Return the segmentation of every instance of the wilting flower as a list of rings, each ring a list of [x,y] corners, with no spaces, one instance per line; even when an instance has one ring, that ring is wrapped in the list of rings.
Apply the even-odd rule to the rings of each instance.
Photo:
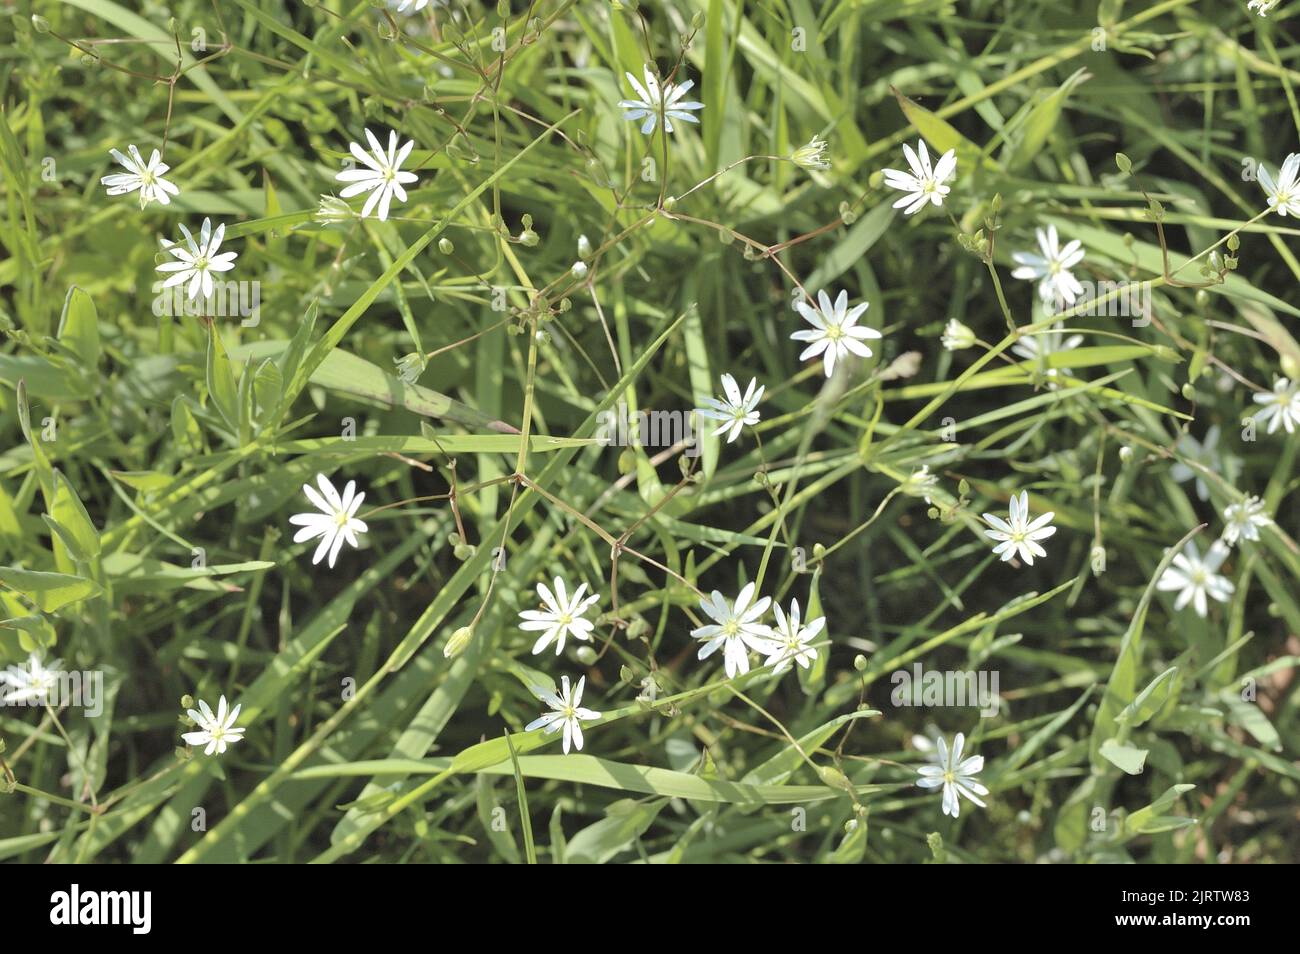
[[[329,479],[322,474],[317,474],[319,492],[308,483],[301,487],[311,503],[321,511],[296,514],[289,518],[290,523],[301,527],[292,540],[296,544],[318,537],[322,539],[312,558],[312,564],[316,565],[328,554],[328,566],[332,569],[345,540],[354,548],[360,546],[355,534],[367,532],[368,528],[364,521],[356,519],[355,515],[365,497],[365,493],[356,493],[356,481],[348,480],[341,497]]]
[[[132,144],[128,146],[129,157],[116,149],[110,149],[110,155],[128,172],[111,174],[101,178],[101,184],[107,187],[107,195],[114,196],[139,190],[139,200],[141,208],[154,200],[165,206],[170,203],[170,196],[179,195],[179,188],[162,177],[171,168],[162,161],[160,152],[156,149],[152,151],[149,161],[145,162],[136,146]]]
[[[1027,491],[1022,491],[1018,496],[1013,494],[1010,499],[1009,510],[1009,522],[989,513],[983,515],[984,520],[994,528],[984,530],[985,535],[999,543],[992,552],[1000,554],[1003,562],[1007,562],[1017,555],[1028,565],[1032,565],[1036,556],[1045,558],[1046,552],[1037,541],[1048,538],[1057,531],[1051,524],[1055,512],[1048,512],[1030,521]]]
[[[925,140],[919,140],[918,145],[919,157],[907,143],[903,145],[904,155],[911,170],[910,174],[892,169],[883,170],[885,185],[907,193],[893,204],[894,209],[906,206],[905,214],[912,215],[929,203],[940,207],[951,189],[944,184],[955,175],[956,167],[955,151],[951,149],[944,153],[932,168]]]
[[[1045,229],[1035,229],[1041,255],[1025,252],[1012,252],[1012,258],[1020,266],[1011,272],[1014,278],[1039,281],[1039,295],[1043,302],[1054,302],[1072,305],[1083,292],[1082,286],[1075,278],[1070,269],[1084,258],[1084,252],[1080,241],[1076,239],[1061,248],[1056,227],[1052,225]]]
[[[793,662],[806,670],[818,656],[818,651],[810,642],[825,629],[825,616],[810,620],[805,624],[801,624],[799,602],[792,598],[789,616],[783,613],[779,604],[772,603],[777,625],[772,628],[773,646],[764,665],[774,666],[773,673],[780,674],[791,668]]]
[[[818,308],[801,299],[793,306],[813,328],[794,331],[791,335],[791,340],[811,342],[799,355],[799,361],[822,354],[826,377],[832,377],[836,361],[851,353],[860,357],[870,357],[873,352],[863,343],[863,339],[881,339],[883,334],[873,328],[856,325],[869,306],[869,302],[864,302],[848,310],[848,291],[841,290],[833,304],[825,290],[818,292]]]
[[[245,729],[233,727],[243,706],[237,704],[232,710],[227,711],[227,699],[221,695],[215,716],[206,702],[199,700],[199,710],[188,709],[187,714],[199,727],[198,731],[183,733],[182,737],[187,744],[198,746],[206,746],[204,753],[208,755],[225,753],[228,744],[242,740]]]
[[[378,218],[382,221],[387,219],[391,201],[395,197],[404,203],[408,196],[402,185],[417,182],[419,178],[413,173],[401,171],[400,167],[413,149],[414,141],[409,139],[399,150],[397,131],[390,130],[389,144],[386,152],[372,132],[367,127],[364,131],[371,150],[368,154],[356,141],[349,144],[350,153],[364,166],[341,171],[334,177],[339,181],[352,183],[340,191],[341,198],[349,198],[366,192],[370,193],[361,212],[362,218],[367,217],[378,206]]]
[[[354,210],[342,199],[333,195],[322,195],[314,218],[317,223],[323,225],[339,224],[350,220],[356,217]]]
[[[1221,538],[1227,545],[1232,546],[1239,540],[1259,541],[1259,529],[1271,525],[1272,521],[1265,512],[1264,502],[1258,496],[1250,495],[1240,502],[1231,504],[1226,507],[1223,514],[1225,528]]]
[[[705,407],[697,408],[696,413],[702,417],[724,422],[712,432],[715,436],[729,431],[727,442],[732,442],[738,437],[744,425],[754,426],[761,418],[756,408],[763,395],[765,388],[756,384],[756,379],[751,378],[743,397],[734,376],[723,373],[721,380],[725,395],[725,401],[709,397],[703,399]]]
[[[951,351],[967,349],[975,344],[976,337],[973,331],[967,326],[955,319],[950,319],[947,323],[941,336],[941,344],[947,350]]]
[[[1272,392],[1256,393],[1252,399],[1264,407],[1255,413],[1254,418],[1261,422],[1268,422],[1267,433],[1272,434],[1282,425],[1289,434],[1293,433],[1300,422],[1300,383],[1293,384],[1286,378],[1279,378],[1275,382]]]
[[[1276,182],[1263,163],[1259,164],[1257,172],[1258,181],[1267,195],[1269,207],[1283,217],[1287,215],[1300,216],[1300,188],[1297,183],[1297,179],[1300,174],[1300,153],[1292,153],[1287,156],[1278,172],[1278,177]]]
[[[567,635],[572,634],[576,640],[589,641],[595,624],[582,617],[587,609],[599,599],[599,593],[583,598],[588,584],[581,583],[570,599],[563,579],[558,576],[554,578],[554,592],[543,583],[537,584],[537,591],[546,610],[522,610],[519,615],[523,621],[519,625],[523,631],[543,631],[530,652],[535,655],[541,653],[552,640],[556,642],[555,652],[557,656],[561,653]]]
[[[177,260],[166,262],[156,267],[158,272],[173,273],[162,284],[163,289],[189,282],[186,294],[189,299],[207,298],[212,295],[215,285],[212,276],[213,272],[221,273],[233,269],[237,252],[217,253],[224,238],[224,224],[212,230],[210,219],[205,217],[202,224],[198,243],[183,224],[179,226],[185,240],[185,245],[160,238],[163,248]]]
[[[547,734],[551,734],[563,729],[563,751],[567,755],[572,747],[580,751],[583,745],[581,721],[599,719],[601,714],[580,706],[585,684],[585,676],[581,677],[575,689],[571,691],[569,676],[561,676],[561,693],[542,693],[541,698],[552,711],[525,725],[525,732],[544,727]]]
[[[697,658],[706,659],[720,648],[724,648],[724,662],[728,678],[749,672],[748,650],[752,649],[762,654],[770,655],[776,647],[771,628],[759,622],[771,603],[771,597],[764,597],[752,603],[757,585],[751,582],[742,589],[733,604],[728,602],[722,594],[716,590],[700,601],[700,609],[715,622],[696,628],[691,631],[691,637],[704,641]]]
[[[1181,610],[1191,601],[1197,614],[1202,618],[1207,615],[1207,595],[1219,602],[1226,602],[1231,596],[1235,588],[1232,582],[1217,572],[1229,553],[1229,548],[1216,541],[1202,559],[1194,542],[1189,540],[1183,552],[1174,556],[1172,563],[1164,572],[1157,582],[1157,589],[1163,591],[1180,591],[1174,606],[1175,610]]]
[[[644,86],[630,73],[625,73],[638,98],[619,101],[618,106],[625,110],[623,118],[630,121],[645,119],[640,130],[643,134],[652,134],[662,109],[664,119],[664,130],[671,134],[674,130],[672,120],[698,123],[699,119],[691,111],[703,109],[705,104],[693,101],[682,102],[682,97],[695,85],[692,79],[680,84],[666,83],[661,87],[657,78],[649,65],[645,65],[643,72],[645,82]]]
[[[955,818],[959,816],[960,808],[959,795],[982,807],[987,807],[979,796],[988,796],[988,789],[973,777],[983,770],[984,760],[982,756],[973,756],[962,760],[965,734],[957,733],[950,749],[941,735],[934,740],[938,751],[933,764],[922,765],[917,770],[920,777],[916,784],[927,789],[942,787],[942,812]]]
[[[921,497],[927,505],[932,504],[931,495],[938,485],[938,475],[931,473],[928,465],[924,465],[912,472],[912,473],[902,487],[903,492],[914,497]]]
[[[0,673],[0,685],[6,684],[12,688],[3,695],[3,703],[24,705],[34,702],[43,704],[49,701],[49,692],[56,684],[61,667],[61,660],[56,659],[47,665],[43,664],[38,653],[32,652],[29,657],[26,669],[16,665],[10,665],[5,672]]]
[[[825,171],[831,169],[831,164],[827,156],[828,142],[818,137],[814,137],[805,145],[796,149],[790,158],[794,163],[804,169],[811,170]]]

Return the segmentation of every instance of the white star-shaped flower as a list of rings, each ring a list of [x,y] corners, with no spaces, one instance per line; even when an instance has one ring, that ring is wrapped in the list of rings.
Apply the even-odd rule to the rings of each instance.
[[[1300,187],[1297,182],[1300,172],[1300,153],[1290,153],[1285,159],[1278,172],[1278,177],[1276,181],[1262,162],[1258,165],[1257,178],[1267,197],[1269,207],[1283,218],[1287,215],[1300,216]]]
[[[1273,9],[1281,0],[1249,0],[1247,7],[1248,11],[1256,11],[1260,17],[1266,17],[1269,11]]]
[[[1070,270],[1075,265],[1083,259],[1085,254],[1080,241],[1076,239],[1061,248],[1056,227],[1052,225],[1045,229],[1035,229],[1041,255],[1027,252],[1013,252],[1012,258],[1020,266],[1011,272],[1013,278],[1039,281],[1039,295],[1043,302],[1056,304],[1059,311],[1063,305],[1073,305],[1084,290]]]
[[[704,642],[697,655],[700,660],[706,659],[720,648],[724,648],[724,662],[727,678],[749,672],[748,650],[752,649],[764,655],[771,655],[777,647],[771,628],[759,621],[772,603],[771,597],[764,597],[753,603],[756,587],[752,581],[742,589],[733,605],[717,590],[700,601],[700,609],[715,622],[693,629],[690,636]]]
[[[712,432],[715,436],[729,431],[727,442],[731,444],[740,434],[744,425],[756,425],[760,419],[759,412],[755,409],[764,394],[765,386],[757,386],[756,379],[751,378],[743,397],[734,376],[724,373],[721,378],[726,400],[703,398],[705,407],[697,408],[696,413],[702,417],[724,422]]]
[[[353,548],[360,547],[356,534],[367,532],[367,523],[354,517],[365,497],[365,493],[356,493],[355,481],[349,480],[341,497],[329,479],[324,474],[317,474],[319,492],[308,483],[301,487],[311,503],[321,511],[296,514],[289,518],[290,523],[301,527],[292,540],[296,544],[318,537],[322,539],[312,558],[312,564],[316,565],[328,554],[328,567],[333,568],[345,539]]]
[[[390,0],[390,3],[396,11],[404,13],[408,12],[415,13],[425,8],[430,5],[430,0]]]
[[[1191,601],[1198,616],[1204,618],[1207,614],[1207,595],[1219,602],[1227,602],[1235,588],[1232,582],[1217,572],[1229,553],[1229,548],[1217,541],[1209,548],[1205,557],[1201,557],[1194,542],[1189,540],[1184,551],[1176,555],[1157,583],[1157,589],[1163,591],[1180,591],[1175,601],[1175,610],[1181,610]]]
[[[772,629],[774,645],[763,665],[774,666],[773,673],[778,674],[784,673],[795,663],[806,670],[818,656],[818,650],[810,644],[824,629],[826,621],[824,617],[818,617],[802,625],[800,617],[801,611],[797,599],[792,599],[788,617],[783,613],[779,604],[772,604],[777,625]]]
[[[38,653],[31,652],[26,668],[11,664],[4,673],[0,673],[0,684],[7,684],[11,689],[3,695],[3,703],[25,705],[33,703],[44,704],[49,700],[50,690],[55,687],[61,667],[61,660],[56,659],[44,666]]]
[[[1231,504],[1226,507],[1223,514],[1225,525],[1222,539],[1228,546],[1232,546],[1240,539],[1257,542],[1260,538],[1259,529],[1268,526],[1273,522],[1265,512],[1265,504],[1258,496],[1250,495],[1240,502]]]
[[[401,171],[400,167],[413,149],[414,140],[409,140],[399,148],[397,131],[390,130],[389,144],[386,152],[372,132],[367,127],[364,131],[371,150],[369,154],[356,141],[349,144],[350,153],[362,166],[339,172],[335,177],[338,181],[351,183],[340,191],[340,197],[346,199],[366,192],[370,193],[360,215],[367,218],[378,205],[378,219],[384,222],[387,218],[393,196],[404,203],[408,197],[403,185],[417,182],[418,178],[414,173]]]
[[[669,134],[674,131],[672,120],[698,123],[699,119],[691,112],[705,107],[703,103],[692,101],[682,102],[682,97],[694,87],[694,81],[688,80],[681,84],[667,83],[661,88],[657,78],[649,65],[645,65],[643,71],[645,82],[643,86],[631,73],[625,73],[638,98],[619,101],[618,106],[625,110],[623,118],[630,121],[645,119],[640,131],[647,135],[653,132],[661,110],[664,117],[664,128]]]
[[[959,816],[960,808],[959,795],[982,807],[987,807],[979,796],[987,796],[990,791],[973,777],[983,769],[984,761],[983,756],[973,756],[962,760],[965,734],[959,733],[955,736],[950,750],[942,736],[937,736],[935,740],[937,751],[934,764],[923,765],[916,770],[920,776],[916,784],[927,789],[942,787],[942,812],[955,818]]]
[[[213,232],[210,219],[205,217],[202,224],[198,242],[183,224],[178,226],[185,240],[185,245],[160,238],[162,247],[176,259],[157,266],[157,272],[172,273],[161,285],[165,288],[189,282],[186,294],[189,299],[207,298],[212,295],[214,288],[213,272],[222,273],[233,269],[237,252],[218,253],[224,237],[224,223]]]
[[[540,654],[553,639],[556,643],[555,650],[556,656],[562,652],[566,636],[572,634],[575,639],[589,641],[595,624],[582,617],[587,609],[599,600],[599,593],[583,598],[588,586],[583,582],[569,599],[563,579],[558,576],[554,579],[554,592],[543,583],[537,584],[537,591],[546,609],[521,611],[519,615],[523,622],[519,623],[520,630],[531,631],[543,630],[532,649],[532,655]]]
[[[152,200],[164,205],[170,204],[170,196],[179,195],[179,188],[162,177],[171,168],[162,161],[160,152],[156,149],[152,151],[149,161],[145,162],[136,146],[132,143],[128,147],[129,157],[116,149],[110,149],[110,155],[129,171],[107,175],[101,178],[101,184],[107,187],[107,194],[111,196],[126,194],[138,190],[140,206],[144,208]]]
[[[1220,454],[1217,448],[1220,437],[1220,427],[1216,424],[1209,428],[1203,443],[1198,441],[1189,434],[1181,435],[1174,446],[1180,455],[1212,471],[1219,472],[1222,466],[1222,475],[1231,483],[1235,478],[1240,460],[1227,452]],[[1195,478],[1195,489],[1200,500],[1209,500],[1209,490],[1201,471],[1179,461],[1170,468],[1170,476],[1179,484]]]
[[[242,740],[245,729],[233,727],[243,705],[236,705],[233,710],[227,711],[227,699],[222,695],[215,715],[205,701],[199,700],[199,710],[188,709],[187,714],[199,727],[198,731],[183,733],[182,737],[187,744],[198,746],[205,746],[204,755],[224,754],[229,744]]]
[[[569,676],[561,676],[561,693],[541,693],[541,698],[552,711],[525,725],[525,732],[545,727],[547,735],[563,730],[563,752],[568,755],[571,747],[581,751],[584,742],[581,722],[600,718],[600,713],[580,706],[585,684],[585,676],[580,678],[576,688],[571,691]]]
[[[850,354],[865,358],[873,355],[871,349],[863,343],[863,339],[881,339],[883,334],[872,328],[856,324],[869,307],[869,302],[864,302],[848,310],[848,292],[841,289],[833,305],[826,291],[818,292],[818,308],[801,299],[793,306],[806,321],[813,325],[812,329],[800,329],[791,334],[791,340],[811,342],[799,355],[800,361],[822,354],[826,377],[831,377],[837,361]]]
[[[913,215],[928,203],[941,207],[950,190],[946,183],[956,174],[956,152],[951,149],[944,153],[932,168],[925,140],[918,140],[919,157],[907,143],[903,145],[904,155],[911,170],[910,174],[892,169],[883,169],[885,186],[907,193],[893,204],[894,209],[906,206],[905,215]]]
[[[1055,512],[1048,512],[1030,521],[1027,490],[1018,495],[1012,494],[1009,505],[1009,522],[989,513],[983,514],[983,519],[994,529],[984,529],[985,535],[1000,543],[992,549],[995,554],[1000,554],[1004,563],[1018,555],[1028,565],[1032,565],[1035,556],[1046,557],[1046,552],[1037,542],[1052,536],[1057,529],[1050,525]]]
[[[1056,322],[1051,328],[1041,332],[1023,336],[1012,346],[1012,350],[1016,355],[1041,367],[1045,367],[1048,356],[1076,348],[1084,341],[1081,334],[1065,335],[1063,322]],[[1058,369],[1046,367],[1045,376],[1056,377]]]
[[[1273,391],[1254,394],[1253,400],[1264,407],[1253,415],[1260,423],[1268,422],[1267,433],[1272,434],[1281,426],[1290,434],[1295,432],[1297,425],[1300,425],[1300,383],[1292,384],[1288,378],[1280,378],[1275,381]]]

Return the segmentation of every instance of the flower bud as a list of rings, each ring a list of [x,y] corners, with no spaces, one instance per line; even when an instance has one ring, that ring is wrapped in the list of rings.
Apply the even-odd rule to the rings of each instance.
[[[473,637],[473,628],[468,626],[457,629],[448,640],[444,648],[443,653],[445,658],[452,658],[459,655],[469,644]]]

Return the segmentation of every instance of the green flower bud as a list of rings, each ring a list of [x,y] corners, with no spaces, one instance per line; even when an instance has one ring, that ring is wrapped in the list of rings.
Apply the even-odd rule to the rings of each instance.
[[[456,630],[448,640],[444,648],[443,653],[445,658],[453,658],[461,653],[468,646],[474,635],[472,627],[465,626]]]

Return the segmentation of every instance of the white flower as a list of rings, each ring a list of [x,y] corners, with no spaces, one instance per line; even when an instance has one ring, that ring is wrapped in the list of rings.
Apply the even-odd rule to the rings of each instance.
[[[404,203],[408,196],[402,185],[416,182],[419,178],[413,173],[400,171],[400,167],[412,150],[415,141],[409,140],[398,149],[398,133],[391,129],[387,153],[368,127],[364,133],[372,151],[368,154],[358,143],[352,142],[349,147],[352,155],[363,166],[342,171],[334,177],[339,181],[352,183],[340,191],[341,198],[349,198],[366,192],[370,193],[362,209],[362,217],[368,217],[378,205],[378,218],[382,221],[387,220],[390,204],[394,196]]]
[[[934,764],[924,765],[917,769],[920,776],[916,784],[926,789],[942,787],[942,812],[955,818],[959,816],[960,808],[959,795],[982,807],[987,807],[979,796],[987,796],[990,791],[973,777],[983,769],[984,761],[983,756],[974,756],[961,760],[965,741],[963,733],[957,733],[949,749],[943,737],[938,735],[935,740],[938,752]]]
[[[1157,583],[1157,589],[1163,591],[1181,590],[1175,602],[1174,610],[1181,610],[1191,601],[1197,614],[1203,618],[1207,615],[1207,595],[1219,602],[1226,602],[1231,596],[1235,588],[1232,582],[1216,572],[1231,550],[1217,541],[1209,549],[1205,557],[1201,558],[1194,542],[1189,540],[1183,553],[1176,555]]]
[[[580,751],[583,745],[581,721],[599,719],[601,713],[580,707],[586,677],[581,677],[575,689],[571,693],[569,676],[561,676],[562,687],[560,694],[542,693],[541,698],[553,711],[543,715],[526,726],[525,732],[544,727],[548,735],[563,729],[563,752],[568,755],[571,746]]]
[[[179,195],[179,188],[162,177],[171,168],[161,161],[161,154],[156,148],[152,151],[149,161],[145,162],[136,146],[132,143],[128,148],[129,156],[124,155],[116,149],[111,149],[110,154],[116,161],[127,169],[127,173],[115,173],[101,178],[101,184],[108,187],[107,194],[113,196],[125,194],[138,190],[141,209],[153,200],[165,206],[171,202],[169,196]]]
[[[793,662],[805,669],[818,657],[818,650],[810,644],[815,637],[821,633],[825,626],[825,617],[820,617],[808,621],[806,625],[801,625],[799,605],[797,599],[792,599],[789,616],[784,615],[778,603],[772,605],[777,624],[772,631],[775,641],[764,664],[770,666],[775,664],[774,673],[781,674],[791,668]]]
[[[430,0],[390,0],[390,5],[398,12],[408,12],[415,13],[425,8],[430,4]]]
[[[752,649],[762,654],[770,655],[777,647],[770,627],[759,622],[771,603],[769,596],[752,603],[756,587],[752,582],[744,587],[731,605],[718,590],[700,601],[700,609],[715,622],[692,630],[691,636],[704,642],[698,653],[698,658],[702,660],[724,647],[725,670],[728,678],[747,673],[749,669],[748,649]]]
[[[947,350],[951,351],[967,349],[975,344],[976,340],[975,334],[971,329],[955,319],[950,319],[947,323],[941,336],[941,344]]]
[[[794,163],[804,169],[811,170],[825,171],[831,169],[831,164],[827,156],[828,142],[815,136],[807,144],[795,150],[791,157]]]
[[[1221,537],[1228,546],[1232,546],[1240,539],[1255,541],[1259,540],[1259,529],[1271,525],[1272,521],[1264,511],[1265,507],[1264,503],[1258,496],[1250,495],[1240,502],[1232,504],[1226,507],[1223,514],[1225,529]]]
[[[619,101],[618,106],[625,110],[623,118],[631,121],[645,119],[640,131],[644,134],[651,134],[654,130],[661,108],[664,115],[664,127],[667,133],[673,133],[672,120],[698,123],[699,119],[691,111],[704,108],[704,104],[693,101],[682,102],[681,98],[693,88],[694,82],[689,80],[681,84],[667,83],[660,90],[660,84],[649,65],[645,65],[643,71],[645,82],[644,86],[630,73],[624,73],[639,98]]]
[[[302,488],[309,500],[321,513],[310,512],[292,515],[289,523],[302,527],[293,538],[293,543],[300,543],[318,536],[322,538],[313,556],[312,564],[316,565],[328,554],[328,566],[332,569],[345,540],[353,547],[360,547],[355,534],[367,532],[368,528],[365,522],[354,517],[365,497],[364,493],[357,494],[355,481],[349,480],[341,497],[329,479],[322,474],[317,474],[317,483],[320,489],[319,493],[309,484],[304,484]]]
[[[554,579],[554,592],[543,583],[537,584],[537,591],[546,609],[520,611],[520,629],[527,631],[543,631],[531,650],[534,655],[541,653],[552,640],[556,641],[555,654],[560,655],[567,635],[572,634],[575,639],[589,641],[595,624],[582,617],[587,609],[599,599],[599,593],[583,598],[588,586],[583,582],[569,599],[563,579],[558,576]]]
[[[1261,422],[1269,422],[1267,432],[1272,435],[1280,426],[1284,426],[1288,434],[1294,433],[1296,428],[1300,423],[1300,383],[1294,385],[1286,378],[1280,378],[1275,381],[1273,392],[1256,393],[1253,399],[1257,403],[1265,406],[1254,414],[1255,419]]]
[[[919,157],[908,144],[903,145],[904,155],[911,170],[910,174],[892,169],[883,169],[885,186],[908,193],[893,204],[894,209],[906,206],[905,214],[911,215],[923,208],[928,202],[940,207],[951,189],[944,184],[955,175],[956,167],[955,151],[951,149],[944,153],[932,168],[925,140],[918,140]]]
[[[702,417],[724,422],[711,433],[715,435],[730,431],[726,442],[731,443],[737,438],[745,425],[754,426],[761,418],[756,408],[763,395],[765,387],[756,385],[756,379],[751,378],[743,397],[734,376],[724,373],[721,378],[726,400],[703,398],[705,407],[697,408],[696,413]]]
[[[6,671],[0,674],[0,685],[7,684],[13,689],[3,696],[3,703],[26,705],[33,702],[44,704],[49,700],[49,692],[56,684],[61,667],[61,660],[55,659],[47,666],[42,664],[39,653],[31,652],[26,668],[11,664]]]
[[[213,272],[224,272],[232,270],[237,253],[231,252],[217,253],[224,237],[224,224],[212,231],[210,219],[205,217],[202,224],[198,243],[183,224],[179,226],[185,240],[185,245],[160,238],[163,248],[178,260],[157,265],[157,271],[174,273],[161,284],[164,288],[190,282],[185,294],[190,299],[209,298],[214,290]]]
[[[199,711],[188,709],[187,714],[199,727],[199,731],[183,733],[182,737],[187,744],[198,746],[205,745],[204,755],[225,754],[228,744],[242,740],[245,729],[233,727],[242,707],[238,705],[228,712],[226,698],[221,695],[215,716],[206,702],[199,700]]]
[[[841,290],[833,305],[825,290],[818,292],[819,309],[802,300],[795,303],[794,307],[813,328],[797,330],[791,334],[791,340],[813,342],[798,355],[801,361],[820,354],[823,358],[825,373],[828,378],[832,376],[836,361],[851,353],[864,358],[873,355],[871,349],[862,343],[862,339],[881,339],[883,334],[873,328],[856,325],[857,321],[870,305],[866,301],[848,310],[848,291]]]
[[[1262,162],[1258,166],[1257,177],[1268,198],[1268,206],[1283,217],[1287,215],[1300,216],[1300,189],[1297,185],[1297,179],[1300,174],[1300,153],[1292,153],[1287,156],[1279,170],[1276,182]]]
[[[1084,290],[1069,269],[1085,258],[1081,243],[1077,238],[1061,248],[1056,227],[1052,224],[1047,230],[1035,229],[1041,255],[1025,252],[1013,252],[1012,259],[1020,265],[1012,273],[1012,277],[1027,280],[1039,280],[1039,295],[1043,302],[1072,305]]]
[[[1279,0],[1249,0],[1247,7],[1248,11],[1255,10],[1262,17],[1266,17],[1268,13],[1281,1]]]
[[[983,519],[995,529],[984,529],[985,536],[999,542],[992,552],[1001,556],[1003,562],[1007,562],[1017,555],[1028,565],[1032,565],[1035,556],[1046,557],[1046,551],[1036,542],[1052,536],[1057,529],[1050,525],[1055,512],[1048,512],[1030,521],[1027,491],[1022,491],[1018,496],[1013,494],[1010,499],[1009,510],[1009,523],[990,513],[983,514]]]
[[[1218,453],[1217,446],[1220,436],[1220,429],[1217,424],[1208,429],[1203,444],[1188,434],[1181,435],[1175,445],[1179,454],[1207,469],[1218,472],[1221,462],[1225,479],[1231,482],[1235,479],[1235,474],[1239,460],[1234,455]],[[1181,462],[1177,462],[1170,468],[1170,476],[1177,482],[1182,483],[1194,478],[1197,495],[1203,501],[1209,499],[1209,491],[1201,471]]]
[[[1012,351],[1023,359],[1034,362],[1040,366],[1045,366],[1049,355],[1073,349],[1079,346],[1084,338],[1081,334],[1065,335],[1063,322],[1056,322],[1047,330],[1034,334],[1022,336],[1012,347]],[[1044,373],[1050,377],[1056,377],[1057,368],[1047,368]]]

